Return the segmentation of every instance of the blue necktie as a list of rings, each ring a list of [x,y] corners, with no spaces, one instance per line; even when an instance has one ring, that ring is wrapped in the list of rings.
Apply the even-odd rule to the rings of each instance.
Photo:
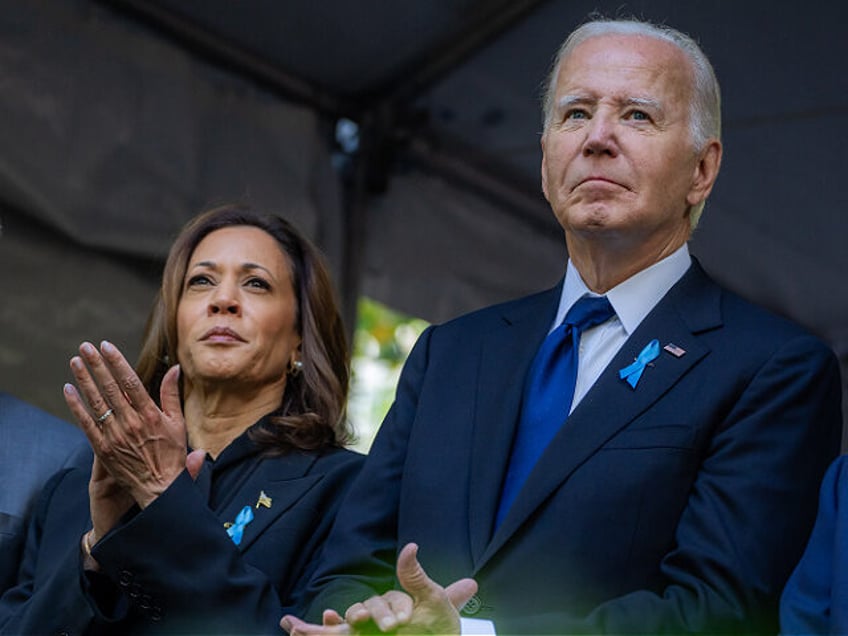
[[[525,386],[519,423],[496,519],[496,528],[500,524],[537,461],[568,416],[573,398],[578,368],[578,356],[580,335],[586,329],[604,322],[614,316],[614,311],[606,297],[583,297],[572,306],[562,323],[546,337],[536,355],[530,369]]]

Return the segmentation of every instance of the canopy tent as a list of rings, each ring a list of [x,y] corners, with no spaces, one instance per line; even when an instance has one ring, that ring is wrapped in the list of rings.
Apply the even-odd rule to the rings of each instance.
[[[67,418],[61,395],[68,360],[81,340],[109,338],[134,356],[167,247],[183,221],[211,203],[239,199],[282,212],[311,236],[329,256],[350,321],[360,293],[433,322],[550,285],[562,275],[565,256],[561,233],[539,191],[539,91],[552,56],[564,35],[595,10],[606,15],[633,15],[666,22],[697,37],[716,67],[723,92],[725,158],[720,176],[691,249],[717,279],[743,294],[808,326],[834,346],[848,378],[848,272],[846,194],[839,185],[848,118],[848,77],[844,72],[848,6],[834,2],[811,10],[800,3],[767,1],[473,0],[373,0],[369,2],[280,0],[39,0],[27,3],[0,2],[0,200],[2,285],[0,387]],[[353,129],[357,135],[340,138],[336,131]]]

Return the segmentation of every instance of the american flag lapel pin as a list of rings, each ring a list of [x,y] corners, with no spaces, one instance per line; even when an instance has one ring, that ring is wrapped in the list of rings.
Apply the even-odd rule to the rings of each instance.
[[[667,352],[678,358],[682,357],[686,352],[684,349],[678,346],[673,343],[668,343],[662,348]]]

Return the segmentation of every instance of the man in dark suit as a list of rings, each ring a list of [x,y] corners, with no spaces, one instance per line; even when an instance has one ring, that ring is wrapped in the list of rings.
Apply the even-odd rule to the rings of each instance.
[[[0,472],[3,484],[0,488],[0,595],[15,582],[26,532],[26,528],[35,499],[50,476],[67,465],[74,455],[89,445],[80,429],[8,394],[0,392]]]
[[[362,472],[344,503],[313,582],[313,620],[325,609],[322,627],[285,616],[280,624],[293,633],[351,633],[374,621],[382,629],[458,631],[460,619],[453,607],[503,634],[776,632],[778,595],[802,550],[814,518],[818,482],[837,450],[841,428],[838,364],[829,347],[789,322],[772,315],[717,286],[690,255],[686,245],[721,165],[719,90],[711,66],[696,44],[679,32],[638,22],[590,22],[573,33],[559,52],[545,104],[542,189],[563,229],[569,255],[564,281],[550,291],[480,311],[424,332],[403,370],[394,402]],[[576,376],[554,370],[562,359],[576,360]],[[572,317],[573,312],[595,316],[587,321]]]

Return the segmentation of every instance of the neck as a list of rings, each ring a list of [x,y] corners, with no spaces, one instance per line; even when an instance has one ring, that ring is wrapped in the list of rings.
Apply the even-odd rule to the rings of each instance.
[[[667,242],[652,244],[649,240],[632,247],[599,242],[594,240],[585,240],[580,237],[567,233],[566,240],[569,257],[586,285],[593,293],[604,294],[621,283],[672,254],[684,244],[689,236],[677,237]]]
[[[228,445],[262,417],[278,408],[284,387],[275,385],[261,389],[251,394],[247,391],[209,387],[201,385],[190,385],[187,381],[185,389],[184,411],[189,443],[193,449],[202,449],[215,459]]]

